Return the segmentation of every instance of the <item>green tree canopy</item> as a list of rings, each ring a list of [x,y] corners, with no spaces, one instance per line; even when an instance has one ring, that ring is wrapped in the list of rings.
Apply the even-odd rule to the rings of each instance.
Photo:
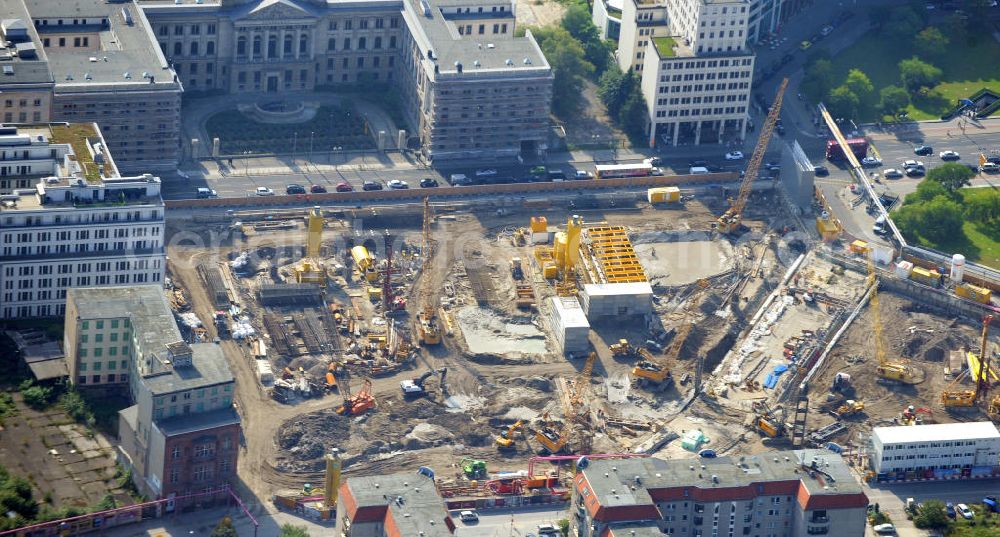
[[[585,59],[594,66],[594,72],[599,75],[604,73],[611,64],[612,52],[610,45],[600,38],[599,29],[593,24],[590,13],[584,4],[574,4],[566,11],[561,23],[562,27],[573,37],[578,40],[583,48]]]
[[[940,184],[946,190],[950,193],[954,193],[959,189],[969,185],[975,173],[965,165],[952,162],[940,165],[930,170],[926,175],[927,180],[934,181]]]
[[[879,107],[883,114],[895,115],[906,108],[910,102],[909,94],[905,89],[898,86],[888,86],[880,89],[880,96]]]
[[[232,523],[232,520],[228,517],[223,517],[211,533],[211,537],[239,537]]]
[[[622,108],[619,119],[622,127],[629,136],[633,138],[639,138],[643,136],[645,132],[645,128],[648,116],[647,107],[637,82],[633,87],[632,91],[628,99]]]
[[[914,517],[913,521],[917,528],[926,529],[939,529],[947,527],[950,521],[945,512],[945,506],[943,502],[935,499],[931,499],[924,502],[918,513]]]
[[[873,104],[875,94],[873,84],[867,75],[862,71],[858,69],[851,69],[848,74],[843,85],[850,89],[850,91],[856,95],[861,103],[867,105]]]
[[[903,6],[892,9],[888,16],[888,25],[885,30],[891,38],[897,41],[909,43],[913,38],[915,34],[923,28],[924,22],[920,14],[914,8],[907,6]]]
[[[966,212],[966,216],[968,219],[987,226],[996,227],[1000,219],[1000,192],[990,188],[983,188],[979,189],[972,189],[969,195],[965,196]]]
[[[944,196],[948,197],[952,194],[943,187],[941,183],[925,179],[919,183],[915,191],[907,195],[903,204],[910,205],[929,201],[938,196]]]
[[[912,240],[921,237],[936,243],[950,241],[962,235],[964,218],[963,209],[961,205],[945,196],[938,196],[931,200],[919,203],[903,205],[894,215],[894,220],[897,226],[904,235]]]
[[[569,117],[580,109],[583,99],[584,79],[593,73],[595,67],[586,60],[584,51],[580,43],[571,36],[568,31],[559,26],[548,26],[531,29],[552,69],[554,79],[552,105],[555,114],[561,117]]]
[[[602,102],[606,107],[610,117],[617,118],[620,111],[630,95],[633,78],[631,69],[626,73],[621,72],[616,66],[605,71],[601,76],[599,80],[598,95]]]
[[[829,110],[835,117],[842,118],[853,118],[857,112],[860,102],[859,97],[850,88],[845,85],[841,85],[830,92],[827,102]]]
[[[933,26],[929,26],[918,33],[914,42],[915,46],[920,53],[927,57],[940,57],[946,50],[950,41],[939,28]]]
[[[942,76],[942,71],[938,68],[930,64],[925,62],[915,56],[909,59],[900,61],[898,66],[903,86],[911,91],[917,91],[921,88],[930,88],[938,84]]]
[[[279,537],[309,537],[309,534],[305,526],[297,526],[287,523],[281,526],[279,534]]]
[[[803,92],[808,99],[813,102],[823,101],[834,86],[834,79],[833,66],[832,62],[827,59],[819,59],[807,66],[801,87]]]

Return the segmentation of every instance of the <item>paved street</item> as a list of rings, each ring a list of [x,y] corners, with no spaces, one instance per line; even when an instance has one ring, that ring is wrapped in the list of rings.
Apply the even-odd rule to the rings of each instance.
[[[455,533],[456,537],[505,537],[512,536],[523,537],[530,533],[537,535],[537,525],[546,523],[556,525],[558,520],[569,517],[564,505],[554,508],[520,509],[515,511],[508,509],[479,512],[480,518],[478,523],[466,524],[458,519],[458,511],[452,511],[452,515],[458,528]]]

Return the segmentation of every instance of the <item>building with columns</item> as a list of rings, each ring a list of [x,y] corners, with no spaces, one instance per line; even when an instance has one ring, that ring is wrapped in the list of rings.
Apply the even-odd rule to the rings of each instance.
[[[530,156],[545,151],[551,95],[552,71],[531,35],[515,38],[515,4],[512,0],[143,0],[139,2],[151,22],[154,37],[189,92],[253,93],[274,94],[386,82],[400,93],[411,147],[420,147],[428,159]]]
[[[747,45],[747,29],[751,0],[625,0],[617,58],[620,68],[641,73],[641,89],[649,111],[648,138],[651,147],[660,144],[720,143],[745,137],[755,55]]]

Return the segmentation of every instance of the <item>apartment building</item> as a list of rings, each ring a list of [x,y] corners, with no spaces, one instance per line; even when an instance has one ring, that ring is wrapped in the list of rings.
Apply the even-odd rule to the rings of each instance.
[[[181,85],[156,45],[144,14],[134,2],[103,2],[99,0],[8,0],[1,5],[5,17],[0,25],[6,47],[0,50],[0,66],[5,76],[0,78],[3,123],[78,122],[98,122],[107,136],[107,147],[115,154],[123,172],[130,173],[174,169],[179,159],[180,105]]]
[[[164,232],[164,204],[160,195],[161,180],[151,175],[121,176],[96,124],[0,127],[0,178],[6,173],[0,200],[0,319],[60,316],[64,315],[67,290],[77,287],[154,283],[162,282],[165,265]]]
[[[987,475],[996,475],[1000,459],[1000,433],[991,421],[907,426],[873,427],[871,438],[870,462],[873,472],[892,479],[910,477],[933,477]]]
[[[623,0],[598,0],[593,3],[592,16],[592,21],[598,29],[601,38],[607,40],[609,39],[617,42],[620,36],[621,28],[621,20],[624,2]]]
[[[335,534],[350,537],[442,537],[454,535],[456,527],[432,478],[425,474],[413,472],[348,478],[340,487],[337,499],[337,519]]]
[[[263,94],[385,82],[400,91],[412,147],[419,146],[430,159],[515,156],[523,152],[531,157],[545,151],[551,95],[551,70],[531,36],[515,38],[514,2],[490,0],[370,0],[335,4],[322,0],[140,0],[158,45],[176,70],[187,91]]]
[[[160,284],[135,286],[74,288],[68,292],[64,338],[64,347],[72,382],[80,388],[127,389],[134,404],[119,413],[119,458],[133,473],[133,479],[141,494],[154,498],[168,498],[220,488],[234,480],[241,424],[233,406],[234,380],[221,349],[215,344],[188,344],[183,340]]]
[[[751,536],[756,537],[804,537],[812,535],[864,535],[868,499],[840,456],[824,450],[796,450],[733,458],[663,460],[654,458],[590,461],[574,478],[571,521],[581,537],[648,535],[709,535],[721,537]]]
[[[675,146],[679,144],[722,143],[729,140],[745,138],[755,56],[746,43],[749,0],[625,0],[617,58],[621,69],[632,69],[642,75],[641,88],[649,112],[648,138],[651,148],[659,143]]]

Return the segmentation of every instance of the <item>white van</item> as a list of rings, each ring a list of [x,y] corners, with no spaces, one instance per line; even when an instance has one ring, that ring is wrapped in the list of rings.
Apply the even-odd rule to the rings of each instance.
[[[689,170],[689,174],[706,174],[710,173],[707,167],[690,167]]]
[[[450,174],[450,183],[454,186],[466,185],[471,184],[471,182],[466,175],[462,174]]]
[[[875,221],[873,227],[873,232],[877,235],[883,235],[888,233],[888,228],[885,216],[879,216]]]
[[[991,174],[1000,172],[1000,165],[992,162],[987,162],[980,166],[980,171],[984,173],[989,173]]]
[[[213,189],[205,188],[197,188],[197,198],[202,199],[213,198],[217,198],[218,196],[217,192]]]

